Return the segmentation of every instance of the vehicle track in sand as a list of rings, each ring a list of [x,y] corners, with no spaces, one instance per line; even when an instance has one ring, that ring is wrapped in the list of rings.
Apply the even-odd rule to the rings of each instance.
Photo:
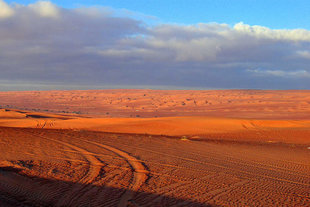
[[[26,176],[2,170],[6,174],[0,183],[0,192],[11,193],[12,199],[25,198],[25,203],[37,205],[52,203],[56,206],[145,206],[237,206],[306,206],[309,201],[309,190],[310,185],[307,164],[308,154],[305,150],[297,148],[248,145],[233,145],[186,141],[163,137],[153,138],[141,135],[123,135],[84,131],[44,129],[18,129],[13,133],[8,129],[11,134],[6,134],[3,130],[4,143],[19,143],[12,145],[0,145],[0,151],[8,150],[8,154],[4,154],[4,160],[15,162],[17,166],[25,167]],[[21,165],[18,161],[26,161],[34,159],[34,168]],[[46,183],[31,179],[26,175],[33,175],[39,178],[51,178]],[[55,168],[58,172],[49,174]],[[23,155],[28,152],[34,152],[29,155]],[[61,180],[65,182],[58,185]],[[3,184],[10,183],[8,187]],[[15,156],[15,152],[21,155]],[[291,153],[290,157],[285,153]],[[285,163],[285,159],[291,162]],[[3,198],[5,201],[11,198]],[[36,159],[37,154],[41,156]],[[270,157],[276,159],[266,159]]]
[[[131,184],[127,190],[125,192],[121,198],[118,206],[121,207],[126,207],[129,202],[133,199],[135,192],[137,192],[141,186],[147,179],[148,178],[147,174],[149,173],[145,166],[144,166],[143,162],[125,152],[113,147],[95,142],[81,139],[78,139],[83,141],[103,148],[112,152],[125,159],[131,167],[133,171],[134,175],[133,180]]]
[[[156,151],[142,148],[141,147],[131,146],[124,144],[122,144],[122,145],[144,151],[156,154],[167,157],[171,157],[177,159],[183,160],[187,162],[190,162],[195,163],[201,165],[205,165],[227,170],[227,172],[229,172],[233,171],[239,173],[244,176],[244,179],[248,179],[250,177],[258,177],[264,179],[271,179],[271,180],[284,182],[296,184],[304,186],[310,187],[309,183],[300,182],[292,180],[280,178],[276,176],[274,176],[271,172],[275,172],[278,173],[282,171],[277,171],[276,169],[268,168],[270,169],[266,168],[271,174],[259,174],[254,171],[250,171],[243,167],[244,168],[234,168],[226,164],[229,163],[237,163],[239,162],[227,160],[226,159],[224,163],[218,162],[212,162],[214,163],[199,160],[191,158],[180,156],[170,154]],[[256,170],[260,170],[264,169],[264,167],[260,166],[255,166]],[[309,179],[309,176],[305,175],[298,175],[298,177],[303,177]],[[250,166],[249,162],[241,165],[247,166],[245,167]],[[286,172],[286,174],[290,174],[293,176],[297,176],[297,174],[292,174],[288,172]],[[214,158],[214,159],[220,161],[224,161],[221,159]]]
[[[97,177],[100,173],[101,168],[104,164],[98,160],[95,156],[91,154],[86,150],[71,144],[58,140],[50,138],[47,137],[41,134],[33,134],[28,132],[24,132],[32,136],[35,136],[58,143],[65,146],[77,151],[78,152],[87,160],[89,167],[88,171],[87,171],[86,175],[83,176],[71,191],[72,192],[68,195],[67,195],[59,200],[56,206],[62,206],[71,205],[74,203],[75,199],[79,198],[82,192],[83,192],[88,189],[83,189],[86,188],[91,188],[91,186],[87,186],[88,184],[92,184],[92,183]],[[85,186],[83,185],[79,185],[81,184],[85,184]]]
[[[126,207],[133,198],[136,191],[137,192],[141,186],[148,178],[147,174],[149,173],[142,161],[141,161],[125,152],[113,147],[107,145],[81,139],[77,139],[86,142],[90,144],[95,145],[104,149],[112,152],[125,160],[130,165],[132,172],[133,170],[133,175],[132,182],[120,199],[118,206],[121,207]],[[63,145],[75,150],[81,153],[83,157],[84,157],[88,160],[90,168],[87,174],[81,179],[79,183],[90,184],[99,176],[101,168],[103,164],[93,153],[81,148],[66,142],[49,138],[40,134],[35,135],[51,141],[53,141]],[[79,187],[73,191],[69,199],[65,199],[64,201],[60,202],[60,206],[67,204],[72,205],[75,199],[75,198],[79,198],[81,191],[85,192],[85,189],[81,189],[81,187]],[[69,137],[72,139],[73,137]]]

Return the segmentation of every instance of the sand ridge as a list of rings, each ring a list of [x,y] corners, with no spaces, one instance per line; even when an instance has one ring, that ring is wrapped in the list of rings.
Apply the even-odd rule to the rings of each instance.
[[[27,115],[22,118],[7,118],[13,112],[8,109],[6,116],[4,111],[0,120],[0,126],[9,127],[22,127],[56,129],[86,130],[119,133],[144,134],[156,135],[179,136],[184,136],[195,139],[218,139],[240,141],[255,141],[306,144],[310,144],[310,120],[266,120],[244,119],[229,118],[207,117],[171,117],[149,118],[98,118],[64,117],[60,115],[53,115],[40,113],[40,116],[28,116],[33,112],[18,112]],[[15,110],[13,114],[18,114]]]
[[[218,90],[145,90],[123,89],[117,89],[113,90],[91,90],[69,91],[36,91],[14,92],[0,92],[1,108],[17,108],[25,110],[56,113],[70,113],[104,117],[148,117],[181,116],[202,116],[223,117],[240,118],[263,119],[309,119],[310,109],[310,91],[308,90]]]

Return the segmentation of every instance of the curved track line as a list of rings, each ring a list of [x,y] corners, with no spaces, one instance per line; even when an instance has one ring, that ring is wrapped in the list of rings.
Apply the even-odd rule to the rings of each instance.
[[[133,181],[129,187],[122,196],[118,205],[120,207],[127,207],[128,203],[133,199],[135,193],[142,185],[148,178],[147,174],[149,173],[141,161],[125,152],[113,147],[95,142],[90,141],[82,139],[78,139],[83,141],[103,148],[112,152],[125,159],[131,167],[133,171]],[[86,150],[62,141],[56,140],[40,135],[37,135],[43,138],[62,144],[69,147],[82,153],[85,158],[90,162],[90,168],[88,175],[84,177],[81,181],[83,183],[89,184],[99,175],[100,171],[100,167],[102,164],[97,158],[92,155]],[[78,193],[83,189],[77,189]],[[74,198],[70,200],[70,204],[71,204]]]
[[[223,169],[225,169],[231,171],[232,169],[232,168],[224,165],[213,163],[202,161],[197,160],[195,159],[183,157],[180,156],[163,153],[151,150],[145,149],[138,147],[131,146],[124,144],[121,145],[125,146],[129,146],[129,147],[157,154],[164,156],[172,157],[175,158],[190,162],[195,163],[202,165],[206,165],[216,167]],[[301,182],[284,179],[279,178],[266,175],[256,174],[253,172],[248,171],[239,169],[233,169],[236,172],[242,173],[245,175],[251,176],[254,177],[258,177],[278,181],[296,184],[304,186],[310,186],[310,184]],[[244,178],[247,179],[249,178]]]
[[[61,144],[77,151],[81,153],[83,157],[85,157],[88,162],[89,166],[89,169],[87,173],[79,182],[80,183],[85,184],[89,184],[93,182],[100,173],[100,171],[102,164],[95,156],[91,155],[88,151],[71,144],[58,140],[53,139],[37,134],[38,137],[52,141]],[[78,199],[80,195],[79,195],[82,190],[81,185],[77,185],[79,186],[74,187],[71,192],[70,195],[60,200],[58,204],[61,206],[70,205],[72,205],[72,203],[77,197]]]
[[[238,158],[238,156],[230,156],[226,153],[224,152],[222,153],[221,151],[220,155],[226,157],[228,162],[231,163],[235,163],[240,164],[238,163],[243,163],[243,165],[252,166],[258,168],[267,170],[272,171],[278,172],[282,171],[291,175],[296,176],[296,171],[289,169],[285,167],[273,166],[275,165],[261,163],[261,162],[250,160],[246,160],[246,163],[242,158]],[[208,151],[209,155],[213,155],[212,158],[214,160],[216,159],[220,161],[223,161],[223,159],[220,159],[216,157],[220,154],[213,152],[209,152]],[[202,155],[198,153],[188,152],[186,153],[188,154],[197,155],[202,158],[210,158],[211,156]],[[134,146],[130,146],[125,144],[122,144],[122,145],[133,148],[146,151],[146,149],[142,149]],[[308,178],[310,178],[310,177],[307,173],[306,175],[304,174],[298,173],[298,176],[302,176]],[[292,163],[296,165],[298,164],[296,163]],[[156,153],[154,150],[153,153]],[[242,155],[244,154],[240,153],[238,154],[242,154]],[[150,151],[152,150],[147,150]]]
[[[142,163],[141,161],[125,152],[110,146],[94,142],[81,139],[82,141],[99,146],[116,154],[124,158],[132,168],[134,174],[133,181],[129,187],[123,195],[120,200],[118,207],[126,207],[130,201],[131,200],[133,199],[135,193],[142,185],[147,179],[148,178],[147,174],[149,173],[148,171]]]

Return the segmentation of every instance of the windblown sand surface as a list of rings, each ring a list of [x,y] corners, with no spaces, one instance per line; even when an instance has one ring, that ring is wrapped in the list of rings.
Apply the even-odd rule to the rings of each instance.
[[[310,120],[263,120],[204,117],[172,117],[150,118],[85,118],[70,116],[47,114],[5,109],[0,112],[0,126],[7,127],[21,127],[36,128],[59,129],[87,130],[92,131],[97,131],[115,133],[145,134],[156,135],[163,135],[176,137],[180,137],[184,136],[189,139],[198,141],[209,141],[213,140],[232,141],[243,142],[241,141],[260,142],[268,142],[292,144],[310,144]]]
[[[11,103],[11,109],[0,109],[0,206],[310,206],[310,144],[309,91],[267,91],[226,91],[219,91],[217,95],[214,91],[176,91],[110,90],[108,91],[81,91],[83,97],[97,97],[98,101],[90,98],[86,101],[71,99],[77,91],[55,92],[40,92],[0,93],[0,102],[2,106]],[[130,109],[123,108],[124,102],[115,102],[120,92],[125,98],[127,91],[134,107]],[[184,99],[190,99],[186,93],[192,93],[196,104],[189,106],[190,100],[178,107],[169,105],[173,101],[177,103]],[[50,111],[61,111],[65,106],[69,112],[79,110],[81,114],[60,113],[56,114]],[[209,108],[198,101],[204,100],[207,96],[211,103]],[[67,94],[63,100],[58,97],[52,98],[56,94]],[[124,118],[138,115],[149,118]],[[230,102],[222,104],[230,93]],[[146,108],[156,102],[158,108]],[[30,107],[37,111],[21,110]],[[148,96],[159,99],[152,101]],[[107,107],[107,103],[112,100],[111,106]],[[114,118],[104,118],[109,115]]]
[[[229,143],[221,143],[189,141],[167,138],[163,136],[107,134],[101,132],[16,128],[1,128],[0,133],[1,138],[0,147],[1,152],[0,165],[0,200],[3,206],[30,206],[34,205],[41,206],[204,206],[212,205],[229,206],[307,206],[310,201],[310,164],[310,154],[309,150],[299,147]]]
[[[0,92],[0,105],[4,108],[16,108],[28,110],[36,110],[53,112],[70,112],[109,117],[138,117],[189,116],[203,116],[260,119],[309,119],[310,109],[310,90],[286,91],[246,90],[217,90],[213,91],[163,90],[124,90],[101,90],[79,91],[56,91],[12,92]]]

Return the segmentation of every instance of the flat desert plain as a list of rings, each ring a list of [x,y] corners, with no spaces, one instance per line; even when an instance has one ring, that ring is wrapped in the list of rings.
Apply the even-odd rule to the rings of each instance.
[[[0,206],[310,206],[310,91],[221,90],[217,91],[199,91],[121,90],[93,90],[91,91],[56,91],[0,92],[0,191]]]

